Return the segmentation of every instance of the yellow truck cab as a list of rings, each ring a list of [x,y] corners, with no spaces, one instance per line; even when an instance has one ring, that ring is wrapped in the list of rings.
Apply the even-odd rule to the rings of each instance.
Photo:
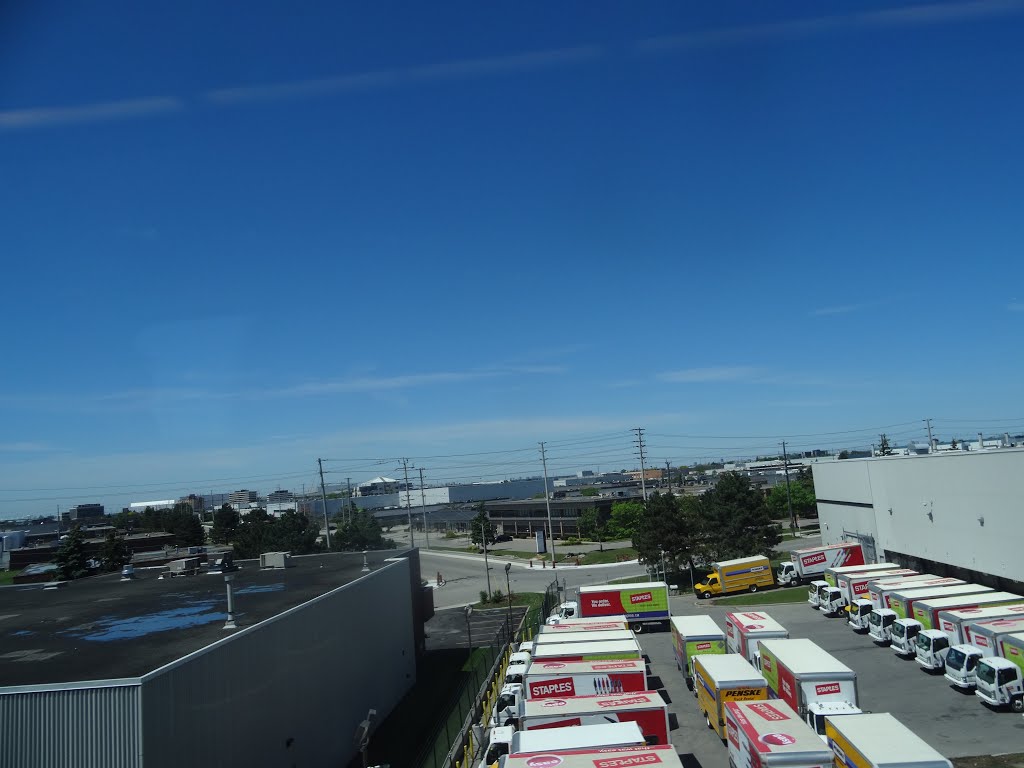
[[[743,591],[755,592],[761,588],[774,586],[774,578],[768,557],[756,556],[712,563],[712,571],[705,580],[695,585],[695,592],[700,598],[705,599],[720,595]]]

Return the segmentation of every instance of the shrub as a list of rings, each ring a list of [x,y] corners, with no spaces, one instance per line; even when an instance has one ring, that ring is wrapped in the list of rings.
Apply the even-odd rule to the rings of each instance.
[[[485,604],[489,602],[488,597],[486,590],[480,590],[479,595],[481,604]]]
[[[504,597],[503,592],[499,589],[493,591],[492,598],[492,602],[499,603],[503,601]]]

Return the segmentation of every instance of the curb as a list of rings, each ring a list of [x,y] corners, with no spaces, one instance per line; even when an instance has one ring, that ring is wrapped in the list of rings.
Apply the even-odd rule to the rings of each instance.
[[[640,565],[637,559],[612,563],[586,565],[578,565],[563,563],[556,568],[543,568],[539,566],[530,567],[529,561],[513,560],[502,558],[492,557],[487,560],[503,565],[510,563],[514,566],[529,570],[569,570],[573,571],[585,569],[603,568],[634,565]],[[477,562],[483,562],[483,555],[467,554],[420,549],[420,555],[428,554],[436,556],[467,560]]]

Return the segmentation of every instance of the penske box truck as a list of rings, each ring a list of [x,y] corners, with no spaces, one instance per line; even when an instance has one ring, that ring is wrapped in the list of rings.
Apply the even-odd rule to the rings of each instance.
[[[692,661],[695,656],[706,654],[726,654],[725,633],[721,630],[711,617],[706,615],[695,615],[693,616],[676,616],[671,618],[671,629],[674,655],[678,667],[683,674],[688,688],[694,691]]]
[[[999,619],[1024,617],[1024,603],[1019,604],[999,605],[951,610],[947,609],[938,611],[938,628],[921,630],[917,639],[916,661],[926,670],[944,670],[945,660],[951,648],[963,646],[966,642],[966,627],[985,621]],[[980,650],[976,656],[981,657]]]
[[[668,599],[669,586],[663,582],[645,582],[619,585],[596,585],[579,587],[578,601],[562,603],[546,622],[553,623],[561,619],[574,617],[595,618],[624,616],[633,630],[638,633],[650,626],[666,626],[670,615]]]
[[[889,713],[872,713],[831,719],[826,721],[826,734],[829,745],[835,756],[834,764],[838,768],[952,768],[952,763]]]
[[[726,709],[727,742],[730,767],[743,768],[832,768],[832,752],[817,734],[787,705],[778,701],[764,702],[727,702]]]
[[[788,630],[764,612],[748,611],[748,612],[726,613],[726,628],[727,650],[731,653],[738,653],[756,668],[760,669],[758,658],[759,651],[757,641],[761,639],[789,638]]]
[[[706,724],[724,740],[726,736],[724,706],[729,701],[767,700],[768,690],[765,679],[739,654],[730,654],[696,656],[693,662],[698,707],[704,717]]]
[[[520,729],[524,730],[602,724],[610,722],[635,722],[640,728],[646,744],[669,744],[669,720],[668,707],[661,695],[655,691],[643,691],[612,695],[573,697],[553,697],[528,700],[522,703],[518,720]]]
[[[836,544],[797,549],[792,551],[792,560],[780,563],[776,579],[780,586],[800,585],[824,573],[825,569],[831,567],[861,565],[865,563],[862,547],[860,543],[845,542]]]
[[[856,673],[810,640],[800,639],[759,640],[763,676],[769,685],[769,698],[782,700],[801,716],[816,733],[823,737],[825,732],[825,718],[860,713]]]
[[[646,663],[642,659],[566,663],[561,661],[537,662],[530,665],[524,676],[525,698],[563,697],[634,692],[646,690]]]
[[[711,573],[694,587],[696,595],[703,599],[741,591],[755,592],[759,589],[775,586],[769,558],[756,556],[713,563]]]

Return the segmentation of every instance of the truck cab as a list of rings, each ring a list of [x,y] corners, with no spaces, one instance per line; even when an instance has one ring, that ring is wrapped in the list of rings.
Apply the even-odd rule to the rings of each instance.
[[[869,635],[876,643],[885,644],[890,642],[892,628],[897,618],[897,614],[891,609],[881,609],[872,611],[869,615]]]
[[[897,655],[904,656],[916,655],[917,647],[917,636],[923,628],[922,623],[914,619],[900,618],[893,622],[890,632],[891,648]]]
[[[506,670],[504,684],[522,684],[524,675],[532,659],[530,652],[525,650],[521,650],[511,654]]]
[[[846,604],[842,592],[838,587],[829,586],[819,591],[819,610],[827,616],[834,616],[841,615],[844,611]]]
[[[942,630],[928,629],[919,632],[916,643],[916,662],[926,670],[943,670],[945,666],[945,660],[950,648],[949,637]]]
[[[808,705],[805,719],[808,725],[818,734],[821,739],[827,743],[827,739],[825,731],[825,717],[834,718],[840,716],[855,714],[862,714],[862,710],[845,702],[815,702]]]
[[[870,619],[874,606],[870,599],[856,599],[851,604],[849,608],[848,619],[848,623],[854,631],[863,631],[869,629]]]
[[[517,728],[524,696],[524,686],[518,683],[504,684],[494,705],[490,726],[495,727],[509,726]]]
[[[818,609],[820,605],[821,600],[820,596],[822,587],[827,588],[831,586],[827,581],[821,580],[815,580],[810,583],[808,593],[808,602],[813,608]]]
[[[801,580],[797,572],[795,563],[791,561],[785,561],[780,564],[776,577],[777,583],[781,586],[799,585]]]
[[[514,727],[510,726],[493,727],[490,732],[490,738],[480,768],[484,768],[495,764],[510,753],[513,737],[516,731]]]
[[[1024,681],[1021,668],[1007,659],[1000,657],[989,657],[983,659],[978,663],[976,671],[976,695],[986,703],[994,707],[1008,707],[1015,712],[1024,712]]]
[[[944,677],[957,687],[966,690],[975,687],[977,666],[984,655],[982,650],[970,644],[960,644],[950,648],[945,655],[945,670]]]
[[[549,625],[556,625],[559,620],[576,618],[579,614],[578,609],[578,603],[574,601],[568,601],[560,604],[556,610],[547,619],[545,623]]]

